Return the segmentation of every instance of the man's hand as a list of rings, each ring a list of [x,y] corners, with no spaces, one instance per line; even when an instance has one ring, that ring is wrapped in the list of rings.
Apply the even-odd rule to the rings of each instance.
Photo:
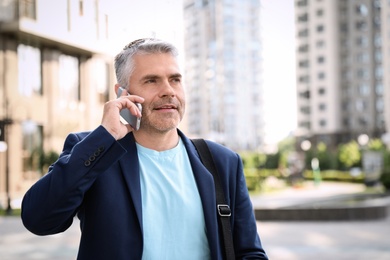
[[[135,104],[136,103],[144,103],[144,98],[134,95],[127,95],[127,91],[123,91],[122,95],[118,98],[107,102],[104,106],[103,115],[101,125],[117,140],[121,139],[128,133],[134,130],[129,124],[123,124],[120,120],[120,116],[119,112],[123,109],[129,109],[130,113],[138,117],[141,117],[141,113]]]

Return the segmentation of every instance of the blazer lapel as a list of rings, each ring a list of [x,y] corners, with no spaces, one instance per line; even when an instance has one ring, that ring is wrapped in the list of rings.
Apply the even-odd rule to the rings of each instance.
[[[119,163],[122,170],[123,176],[128,187],[129,192],[133,202],[140,227],[143,233],[142,214],[142,203],[141,192],[139,168],[139,163],[138,159],[136,146],[134,137],[132,133],[130,133],[123,138],[118,142],[128,151],[125,155],[120,158]]]

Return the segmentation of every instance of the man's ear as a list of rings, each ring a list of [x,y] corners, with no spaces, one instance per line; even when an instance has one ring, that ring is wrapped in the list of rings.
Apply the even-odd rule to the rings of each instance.
[[[117,85],[116,83],[114,87],[115,93],[117,95],[119,87],[121,86],[117,83]]]

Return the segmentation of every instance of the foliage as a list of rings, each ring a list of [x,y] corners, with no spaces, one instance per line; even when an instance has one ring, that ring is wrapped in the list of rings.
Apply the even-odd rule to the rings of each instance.
[[[278,152],[274,154],[271,154],[267,155],[266,162],[265,160],[264,168],[269,169],[275,169],[279,167],[279,161],[281,157],[280,153]]]
[[[361,158],[361,156],[358,143],[355,141],[349,141],[351,142],[345,144],[341,144],[339,147],[339,153],[338,157],[341,164],[347,169],[352,167],[356,165],[360,162]]]
[[[370,140],[369,144],[368,145],[368,149],[374,151],[383,151],[385,150],[385,146],[381,140],[377,138]]]
[[[380,177],[380,180],[382,184],[385,188],[386,190],[390,191],[390,171],[383,171]]]
[[[364,175],[365,174],[361,173],[358,175],[351,175],[350,171],[330,170],[325,170],[320,172],[321,178],[322,180],[329,181],[353,182],[362,183],[364,182]],[[314,175],[313,171],[309,170],[308,170],[303,173],[304,178],[307,179],[312,180],[314,179]]]
[[[363,172],[357,175],[351,173],[350,169],[356,167],[361,169],[362,163],[362,149],[356,141],[351,141],[345,144],[341,144],[334,150],[329,150],[325,143],[321,143],[305,152],[304,153],[304,160],[306,170],[302,176],[306,179],[313,179],[313,173],[311,170],[311,162],[313,158],[318,158],[321,177],[323,180],[338,181],[359,182],[364,183],[365,177]],[[287,138],[278,145],[278,152],[271,154],[265,154],[254,152],[248,152],[240,154],[244,163],[244,170],[249,189],[256,190],[261,189],[261,183],[267,178],[271,176],[280,179],[287,180],[289,171],[287,163],[287,155],[292,152],[296,152],[295,147],[295,140],[291,138]],[[380,139],[371,139],[365,149],[373,151],[380,151],[383,155],[383,172],[381,176],[381,181],[386,188],[390,190],[390,150],[388,150]]]
[[[264,154],[257,153],[253,152],[244,152],[239,154],[242,160],[245,169],[246,168],[260,168],[265,163],[266,159],[266,155]]]
[[[380,177],[380,180],[383,185],[386,189],[390,191],[390,150],[385,150],[384,153],[383,171]]]
[[[42,174],[46,173],[48,167],[52,164],[58,159],[59,155],[58,153],[52,150],[47,152],[45,152],[42,150],[41,149],[39,164],[39,169]]]

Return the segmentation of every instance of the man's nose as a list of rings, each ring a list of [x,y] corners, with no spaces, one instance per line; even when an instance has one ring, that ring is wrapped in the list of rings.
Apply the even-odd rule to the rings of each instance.
[[[163,97],[164,96],[173,96],[171,97],[175,96],[175,91],[173,87],[168,80],[164,80],[162,83],[160,95]]]

